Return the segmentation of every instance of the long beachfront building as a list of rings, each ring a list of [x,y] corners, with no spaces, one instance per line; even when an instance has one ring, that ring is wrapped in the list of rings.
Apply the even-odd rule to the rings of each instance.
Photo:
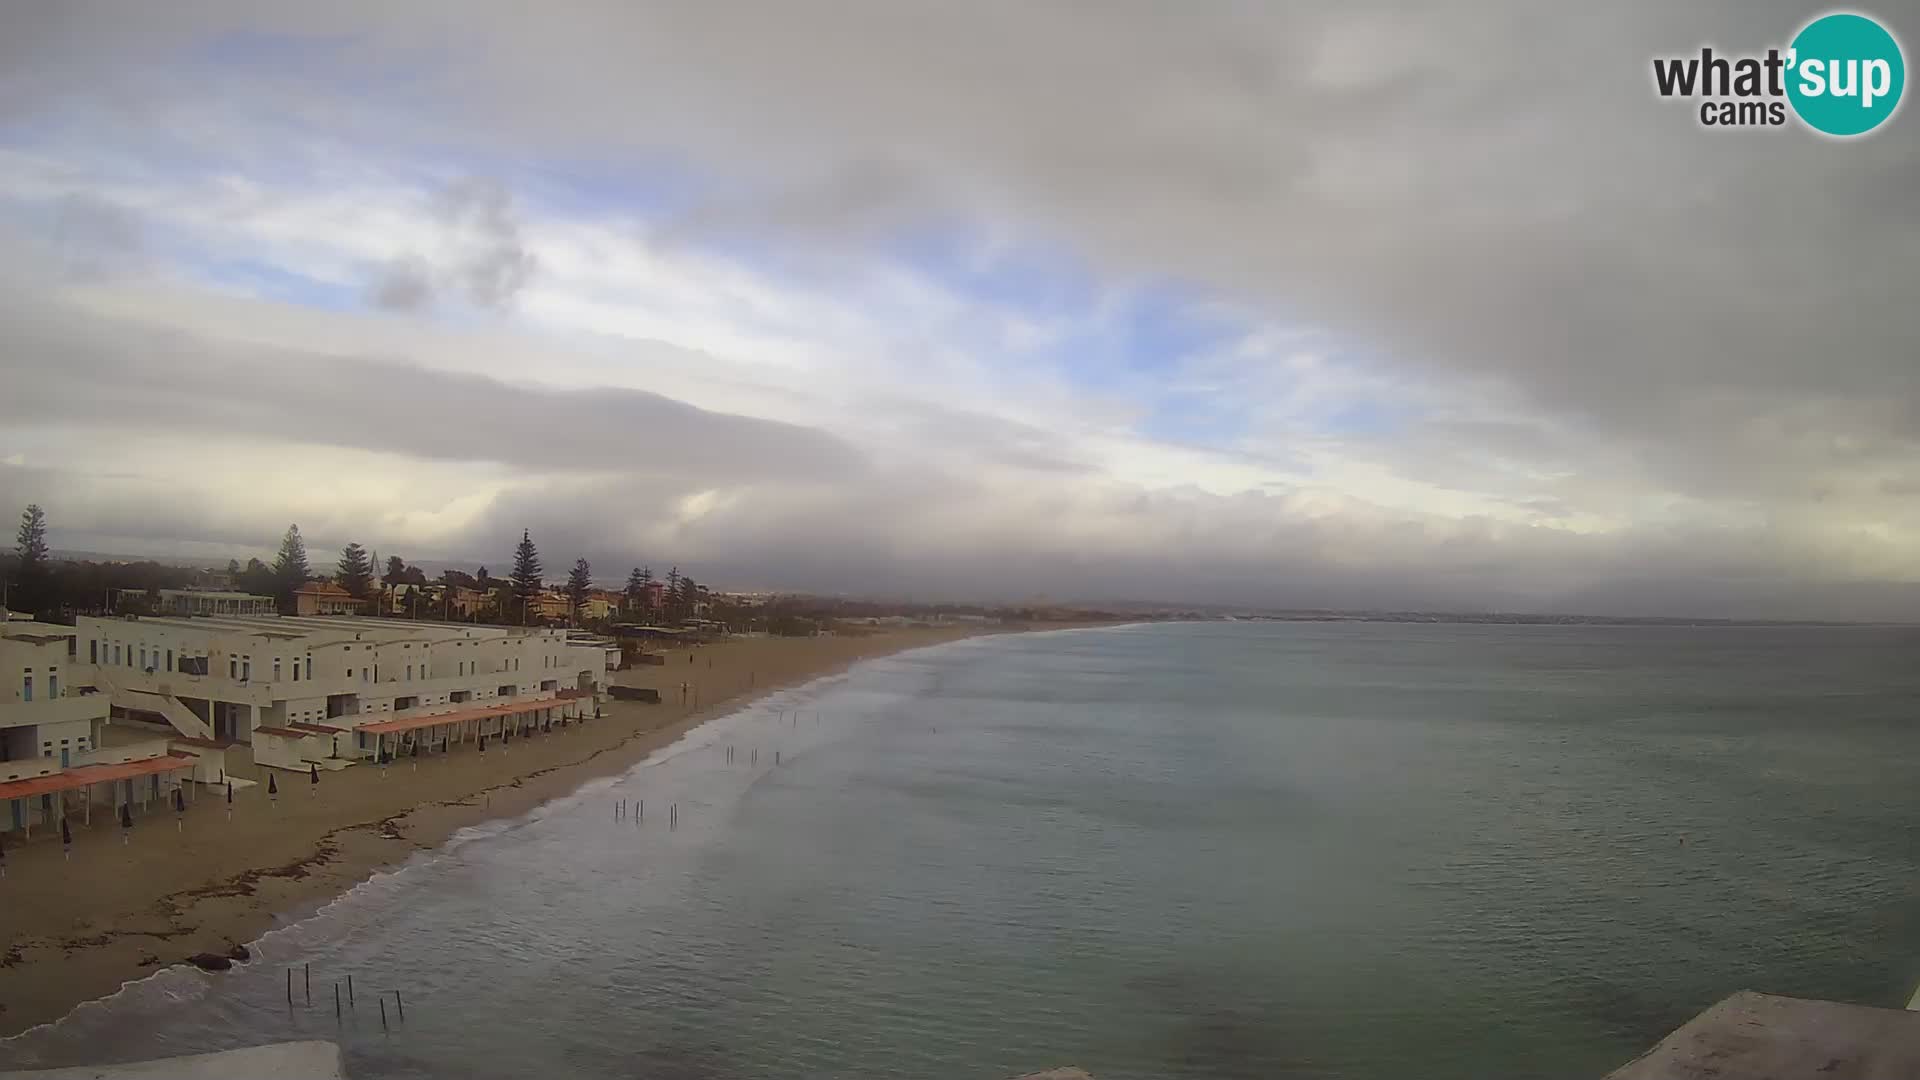
[[[342,617],[215,617],[208,618],[83,617],[78,620],[75,665],[78,679],[106,693],[115,709],[164,720],[183,736],[226,743],[258,743],[261,730],[278,740],[294,734],[353,733],[360,727],[428,716],[549,702],[558,715],[590,713],[606,671],[604,650],[569,643],[567,630]],[[337,756],[376,748],[358,737],[348,742],[325,740]]]

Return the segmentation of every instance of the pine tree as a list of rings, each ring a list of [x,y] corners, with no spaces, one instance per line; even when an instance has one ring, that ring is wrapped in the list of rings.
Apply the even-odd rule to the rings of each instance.
[[[679,620],[680,616],[678,605],[680,596],[679,591],[679,585],[681,577],[676,565],[671,568],[667,577],[663,600],[663,605],[670,622]]]
[[[587,559],[579,558],[568,575],[567,590],[571,612],[576,621],[592,589],[591,568]]]
[[[630,573],[625,589],[625,595],[630,609],[638,606],[640,599],[645,587],[645,581],[640,567],[634,567]]]
[[[304,542],[297,525],[293,523],[285,534],[278,554],[272,568],[278,595],[283,604],[291,604],[294,592],[310,578],[310,569]]]
[[[407,577],[407,568],[403,558],[396,555],[388,557],[385,574],[383,580],[385,584],[391,587],[405,582]]]
[[[366,598],[373,578],[373,569],[367,551],[357,543],[351,543],[342,550],[336,577],[339,585],[357,598]]]
[[[523,530],[523,537],[516,548],[511,576],[512,594],[521,607],[522,621],[526,620],[527,606],[542,588],[542,567],[536,547],[532,541],[528,530]]]
[[[39,504],[29,504],[22,513],[17,537],[15,583],[8,598],[8,606],[37,614],[51,603],[45,514]]]

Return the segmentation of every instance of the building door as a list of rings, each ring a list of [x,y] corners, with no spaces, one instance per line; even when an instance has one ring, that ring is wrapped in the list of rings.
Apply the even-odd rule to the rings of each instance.
[[[60,751],[61,767],[63,770],[69,767],[70,759],[69,748],[66,746],[62,746]]]

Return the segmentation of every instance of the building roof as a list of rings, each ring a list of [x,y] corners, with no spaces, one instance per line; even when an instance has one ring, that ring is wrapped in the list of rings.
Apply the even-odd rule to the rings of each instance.
[[[272,735],[285,738],[304,738],[313,732],[299,730],[289,727],[263,726],[252,729],[255,733]]]
[[[293,590],[298,595],[306,595],[318,597],[328,597],[352,600],[358,600],[350,592],[334,582],[321,581],[319,582],[308,582]]]
[[[364,725],[355,730],[378,734],[396,734],[424,728],[538,711],[583,696],[581,691],[564,691],[553,698],[510,702],[498,705],[478,707],[444,713],[395,719]]]
[[[73,627],[28,620],[11,620],[0,622],[0,637],[27,641],[34,644],[46,644],[73,638],[78,631]]]
[[[94,784],[111,782],[195,767],[198,758],[190,754],[170,750],[168,754],[124,763],[83,766],[50,775],[0,783],[0,801],[37,796],[82,788]]]

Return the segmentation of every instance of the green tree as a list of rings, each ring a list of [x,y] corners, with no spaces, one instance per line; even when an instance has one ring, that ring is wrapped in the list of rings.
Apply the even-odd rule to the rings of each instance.
[[[7,600],[8,606],[36,614],[54,605],[51,591],[45,513],[38,504],[29,504],[22,513],[17,536],[14,581]]]
[[[528,608],[531,601],[542,589],[542,567],[536,547],[530,538],[530,531],[523,529],[523,537],[516,548],[511,576],[512,596],[520,611],[521,621],[526,623]]]
[[[367,552],[359,543],[351,543],[342,550],[336,578],[339,585],[357,598],[366,598],[373,578],[373,568]]]
[[[577,623],[580,610],[584,605],[592,588],[591,568],[589,561],[579,557],[569,574],[567,584],[567,591],[572,617]]]
[[[276,595],[283,605],[291,606],[294,592],[309,579],[311,573],[304,541],[296,524],[292,524],[286,532],[272,568]]]
[[[242,591],[263,596],[272,596],[277,594],[277,585],[273,569],[256,558],[250,558],[245,568],[239,572],[236,584]]]
[[[389,587],[401,584],[406,581],[406,565],[404,559],[396,555],[388,557],[383,582]]]
[[[683,619],[695,617],[698,613],[698,606],[699,588],[691,576],[680,578],[679,587],[679,597],[677,606]]]
[[[643,607],[651,578],[650,570],[644,567],[634,567],[630,574],[625,589],[626,606],[629,613],[639,612]]]

